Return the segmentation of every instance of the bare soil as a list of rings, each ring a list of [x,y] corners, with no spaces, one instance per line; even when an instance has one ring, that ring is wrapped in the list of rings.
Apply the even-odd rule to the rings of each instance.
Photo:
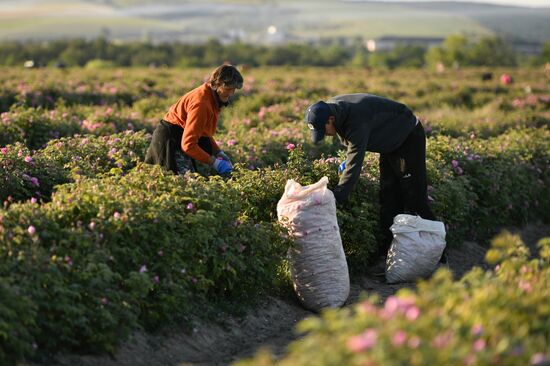
[[[192,332],[176,331],[167,335],[154,335],[138,332],[133,335],[132,339],[124,343],[112,357],[104,356],[60,355],[53,364],[61,366],[120,366],[189,365],[197,366],[214,365],[228,365],[240,359],[251,357],[261,348],[269,348],[274,355],[283,356],[288,344],[300,337],[295,331],[295,325],[304,318],[317,315],[301,307],[297,299],[268,298],[263,304],[250,311],[243,317],[225,319],[222,325],[197,321]],[[484,260],[486,247],[474,242],[464,242],[460,249],[448,248],[448,264],[455,277],[459,278],[474,266],[488,268]],[[415,284],[406,284],[392,285],[386,284],[383,276],[367,273],[363,277],[353,280],[348,305],[357,301],[361,293],[378,293],[382,301],[403,287],[411,287]],[[508,229],[512,232],[518,233],[529,247],[536,256],[536,244],[539,239],[550,236],[550,224],[530,224],[521,229]]]

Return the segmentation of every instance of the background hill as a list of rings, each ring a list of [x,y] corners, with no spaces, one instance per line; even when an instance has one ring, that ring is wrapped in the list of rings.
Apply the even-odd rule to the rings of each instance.
[[[195,0],[184,1],[120,0],[19,0],[0,1],[0,40],[47,40],[78,37],[93,38],[102,35],[114,40],[137,40],[199,42],[212,38],[228,41],[240,40],[253,43],[281,43],[291,41],[315,41],[326,38],[341,38],[360,37],[366,39],[389,35],[413,37],[445,37],[451,34],[461,33],[470,36],[498,35],[506,39],[540,43],[550,39],[550,8],[537,8],[491,5],[475,3],[433,2],[399,2],[312,0],[293,1],[285,0],[274,1],[246,0],[237,1]]]

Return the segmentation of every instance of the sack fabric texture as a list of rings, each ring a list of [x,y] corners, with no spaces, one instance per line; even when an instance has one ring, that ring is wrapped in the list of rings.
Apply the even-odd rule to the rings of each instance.
[[[386,267],[385,274],[387,283],[413,282],[420,278],[424,278],[429,276],[437,269],[439,261],[442,255],[446,245],[445,237],[446,233],[443,222],[423,219],[419,216],[415,216],[406,214],[400,214],[395,216],[393,224],[390,228],[393,234],[393,238],[389,252],[386,261]]]
[[[303,305],[308,309],[315,311],[328,307],[338,307],[344,304],[349,295],[350,287],[348,268],[341,240],[336,213],[336,203],[332,191],[327,188],[328,178],[324,177],[316,183],[308,186],[303,186],[293,180],[287,180],[284,193],[277,206],[278,220],[287,227],[291,236],[294,240],[294,246],[288,250],[289,265],[295,292]]]

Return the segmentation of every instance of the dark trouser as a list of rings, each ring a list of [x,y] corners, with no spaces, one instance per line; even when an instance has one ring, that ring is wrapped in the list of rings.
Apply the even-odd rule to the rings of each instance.
[[[385,255],[389,248],[393,236],[389,229],[393,222],[394,217],[398,214],[407,213],[420,216],[425,219],[436,220],[428,204],[427,193],[426,152],[426,139],[424,129],[419,121],[418,124],[400,147],[391,153],[381,154],[379,163],[380,171],[380,220],[383,239],[380,249],[380,254]]]
[[[184,129],[177,125],[161,120],[153,133],[152,139],[145,158],[145,162],[151,164],[157,164],[177,174],[184,174],[188,171],[196,172],[196,161],[182,151],[181,144]],[[211,155],[213,151],[209,137],[201,137],[198,142],[198,146]]]

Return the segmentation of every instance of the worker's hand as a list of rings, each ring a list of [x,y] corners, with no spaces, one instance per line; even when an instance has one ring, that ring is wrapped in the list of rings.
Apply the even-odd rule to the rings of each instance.
[[[232,167],[232,163],[228,155],[222,150],[220,150],[216,155],[217,158],[221,158],[226,161],[230,163]]]
[[[338,174],[342,174],[346,167],[346,161],[344,161],[339,165],[338,170]]]
[[[232,171],[232,167],[231,163],[221,158],[218,158],[214,160],[213,166],[216,171],[220,174],[224,174],[231,173]]]

